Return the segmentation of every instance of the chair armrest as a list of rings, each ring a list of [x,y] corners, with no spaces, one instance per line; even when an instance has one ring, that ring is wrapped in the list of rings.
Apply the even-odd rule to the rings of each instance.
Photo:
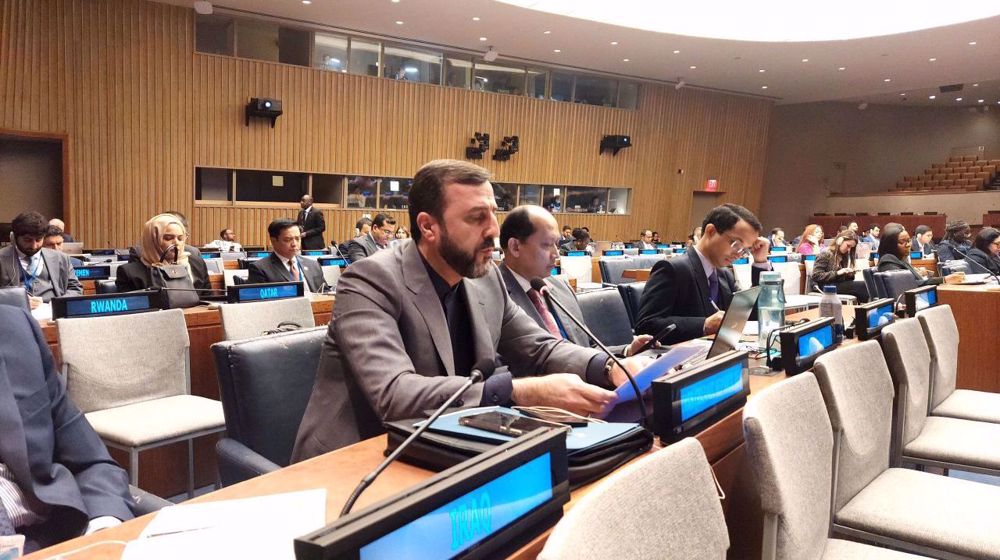
[[[138,517],[146,514],[155,512],[165,507],[173,505],[173,503],[165,499],[145,491],[137,487],[130,485],[129,492],[135,502],[132,508],[133,514]]]
[[[216,443],[216,448],[220,478],[223,487],[231,485],[260,475],[279,470],[281,467],[234,439],[223,437]]]

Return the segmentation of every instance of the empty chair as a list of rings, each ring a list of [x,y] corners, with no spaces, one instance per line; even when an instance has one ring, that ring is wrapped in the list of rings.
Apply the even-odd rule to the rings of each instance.
[[[225,415],[227,434],[216,445],[221,483],[227,486],[289,465],[296,434],[311,393],[327,328],[317,327],[242,340],[221,342],[211,345],[219,380],[220,394]]]
[[[885,297],[896,298],[905,291],[919,287],[919,282],[909,270],[891,270],[884,272],[874,272],[873,277],[876,288],[882,295],[878,297]]]
[[[626,311],[628,315],[631,327],[634,329],[640,307],[642,295],[647,282],[633,282],[618,285],[618,289],[625,304]]]
[[[188,496],[194,495],[193,439],[225,430],[222,407],[218,401],[190,395],[189,340],[183,311],[176,309],[128,315],[58,320],[57,327],[68,394],[108,446],[128,451],[130,455],[129,473],[132,485],[138,485],[139,466],[138,453],[144,450],[184,440],[188,446]]]
[[[894,390],[892,379],[877,341],[866,341],[841,347],[816,359],[814,370],[822,392],[833,431],[833,533],[939,558],[1000,559],[1000,531],[996,530],[1000,512],[1000,487],[901,468],[889,468]]]
[[[577,299],[583,314],[583,321],[599,339],[603,343],[608,346],[625,345],[632,343],[633,337],[631,325],[624,301],[616,288],[593,290],[577,294]]]
[[[557,524],[538,558],[542,560],[580,560],[618,558],[668,558],[672,560],[724,559],[729,545],[728,533],[714,477],[700,443],[692,438],[688,438],[651,454],[613,473],[590,490]]]
[[[929,410],[931,415],[1000,423],[1000,394],[990,392],[960,389],[956,389],[958,362],[959,331],[949,305],[939,305],[922,310],[917,314],[930,352],[931,360],[931,385]]]
[[[897,388],[896,403],[896,415],[893,434],[894,464],[908,464],[952,468],[1000,476],[1000,424],[945,417],[928,417],[928,405],[930,389],[930,354],[918,319],[912,318],[895,322],[884,328],[882,334],[885,357]]]
[[[812,373],[806,372],[765,389],[748,402],[743,411],[743,425],[749,460],[754,473],[764,515],[763,560],[812,560],[849,558],[892,559],[913,558],[913,556],[850,541],[830,538],[833,440],[832,428],[817,381]]]
[[[623,283],[633,282],[635,280],[628,278],[623,278],[623,274],[625,270],[641,268],[636,259],[617,257],[599,259],[599,266],[602,283],[609,285],[617,285]]]
[[[278,300],[220,305],[221,319],[225,340],[237,340],[257,337],[282,327],[286,327],[294,329],[315,327],[315,321],[310,300],[305,297]]]

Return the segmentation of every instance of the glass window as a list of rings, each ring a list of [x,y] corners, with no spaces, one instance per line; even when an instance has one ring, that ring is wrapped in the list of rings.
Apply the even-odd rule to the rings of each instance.
[[[312,177],[312,194],[315,202],[317,203],[334,205],[339,207],[343,205],[344,189],[346,181],[346,177],[340,175],[314,174]]]
[[[484,91],[517,95],[524,95],[526,70],[522,68],[506,67],[493,64],[486,64],[476,62],[474,70],[474,89],[478,91]]]
[[[236,201],[251,202],[298,202],[307,191],[307,174],[301,173],[266,171],[236,170]]]
[[[377,185],[378,179],[372,177],[356,176],[349,179],[348,183],[347,208],[376,208]]]
[[[346,72],[347,70],[348,38],[322,33],[315,33],[314,44],[313,67],[331,71]]]
[[[554,213],[563,211],[563,200],[565,193],[565,188],[556,186],[546,186],[543,190],[543,206],[551,212]]]
[[[628,109],[637,109],[638,89],[638,84],[629,82],[620,82],[619,88],[618,107]]]
[[[457,59],[453,58],[447,58],[447,71],[445,85],[455,87],[459,87],[467,89],[471,88],[472,72],[472,64],[470,60]]]
[[[217,15],[204,15],[196,14],[196,52],[233,56],[235,43],[234,38],[235,23],[232,17]]]
[[[541,205],[541,201],[542,187],[538,185],[521,185],[519,195],[518,205],[522,205],[526,204]]]
[[[384,52],[382,77],[394,79],[434,84],[441,84],[441,75],[442,55],[438,53],[430,53],[397,47],[386,46]]]
[[[616,214],[628,214],[630,210],[630,203],[631,189],[625,188],[610,188],[608,212]]]
[[[350,43],[350,50],[348,71],[353,74],[373,76],[378,76],[380,48],[380,43],[367,41],[351,38]]]
[[[386,178],[381,180],[380,197],[379,208],[396,209],[408,209],[408,197],[413,181],[409,178]]]
[[[516,195],[516,185],[504,184],[494,182],[492,184],[498,211],[508,211],[513,209],[515,205]]]
[[[284,27],[280,27],[278,33],[279,62],[287,64],[291,64],[310,67],[310,52],[312,44],[312,32],[307,30]]]
[[[607,210],[608,196],[608,189],[580,187],[568,187],[566,197],[566,211],[577,213],[605,213]]]
[[[195,189],[196,200],[223,201],[232,201],[232,196],[231,183],[232,171],[228,169],[210,168],[196,168]]]
[[[275,62],[279,62],[279,25],[270,22],[247,19],[236,19],[236,36],[237,56],[241,57]]]
[[[592,76],[582,76],[577,76],[574,94],[574,101],[580,103],[610,107],[615,106],[617,101],[617,81],[605,78]]]
[[[550,99],[560,101],[572,101],[573,87],[574,76],[557,72],[552,72],[551,92]]]
[[[535,69],[529,68],[527,71],[527,96],[539,99],[545,99],[546,87],[546,83],[548,75],[547,71],[539,69]]]

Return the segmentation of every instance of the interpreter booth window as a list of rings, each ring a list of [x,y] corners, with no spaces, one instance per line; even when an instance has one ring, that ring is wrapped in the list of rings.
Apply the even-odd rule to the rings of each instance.
[[[206,15],[196,14],[196,51],[202,53],[231,56],[235,55],[235,23],[234,18],[220,15]]]
[[[494,182],[492,184],[498,211],[508,211],[514,208],[517,196],[516,185],[498,183]]]
[[[385,178],[381,180],[380,191],[380,202],[379,207],[386,209],[408,209],[408,198],[412,185],[412,179],[406,178]]]
[[[546,99],[546,87],[548,75],[548,71],[539,69],[527,68],[527,90],[526,94],[530,97],[538,99]]]
[[[195,199],[201,201],[232,201],[232,188],[233,171],[229,169],[213,168],[196,168],[195,173]]]
[[[472,61],[454,58],[448,58],[446,61],[446,70],[445,85],[460,88],[471,89],[472,77]]]
[[[543,190],[543,206],[552,213],[560,212],[564,212],[564,206],[565,188],[557,186],[546,186]]]
[[[534,205],[541,205],[542,191],[542,187],[538,185],[520,185],[518,204],[521,205],[529,204]]]
[[[599,77],[581,75],[576,77],[576,83],[574,93],[574,102],[609,107],[614,107],[617,101],[618,87],[617,81]]]
[[[303,195],[307,194],[308,174],[301,173],[265,171],[236,170],[236,199],[240,202],[269,202],[298,203]]]
[[[518,95],[523,95],[525,87],[526,72],[524,68],[508,67],[495,64],[476,63],[474,69],[474,81],[473,90]]]
[[[347,72],[348,56],[348,38],[324,33],[315,33],[313,55],[313,67],[325,70],[339,72]]]
[[[608,189],[577,187],[567,187],[566,204],[566,211],[574,213],[606,213],[608,201]]]
[[[346,176],[323,174],[312,174],[312,194],[315,203],[332,205],[338,207],[343,207],[344,190],[347,180]]]
[[[572,101],[573,96],[574,75],[557,72],[553,72],[552,74],[550,99],[560,101]]]
[[[352,74],[372,76],[379,77],[379,62],[381,47],[380,43],[367,41],[351,38],[350,42],[348,71]]]
[[[430,53],[397,47],[386,46],[384,50],[382,77],[399,80],[441,85],[442,54],[438,53]]]
[[[639,85],[635,83],[625,82],[620,82],[619,86],[618,101],[617,105],[619,108],[630,109],[636,109],[638,101],[638,93]]]
[[[609,195],[608,212],[614,214],[628,214],[630,211],[630,207],[631,189],[625,188],[613,188],[609,190]]]
[[[378,179],[374,177],[360,176],[354,176],[348,181],[347,192],[347,208],[376,208],[378,186]]]

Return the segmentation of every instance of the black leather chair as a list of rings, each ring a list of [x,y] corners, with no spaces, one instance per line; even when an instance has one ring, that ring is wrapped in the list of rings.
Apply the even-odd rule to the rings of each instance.
[[[630,326],[634,329],[641,303],[642,296],[646,282],[632,282],[634,283],[619,284],[617,287],[623,300],[629,320]]]
[[[96,294],[104,294],[117,293],[117,288],[115,280],[96,280],[95,283]]]
[[[584,316],[583,320],[602,343],[609,346],[629,344],[633,338],[633,334],[627,311],[624,302],[617,289],[610,288],[598,290],[589,291],[578,294],[578,301]]]
[[[639,268],[631,258],[611,257],[613,258],[601,258],[598,263],[601,275],[601,282],[606,286],[612,286],[624,283],[632,282],[634,280],[623,278],[624,271],[628,269]]]
[[[883,297],[896,298],[905,291],[918,287],[920,283],[909,270],[895,270],[885,272],[875,272],[874,275],[876,287],[882,289],[884,295],[878,297]]]
[[[26,310],[30,311],[29,297],[26,291],[23,287],[10,287],[8,288],[0,288],[0,304],[24,308]]]
[[[227,434],[216,445],[221,483],[227,486],[289,465],[296,435],[312,390],[327,327],[323,326],[248,339],[212,344],[220,386],[220,394],[226,420]]]
[[[871,295],[872,299],[883,298],[887,297],[882,286],[877,284],[874,277],[875,269],[871,268],[866,268],[862,270],[865,283],[869,293]]]

